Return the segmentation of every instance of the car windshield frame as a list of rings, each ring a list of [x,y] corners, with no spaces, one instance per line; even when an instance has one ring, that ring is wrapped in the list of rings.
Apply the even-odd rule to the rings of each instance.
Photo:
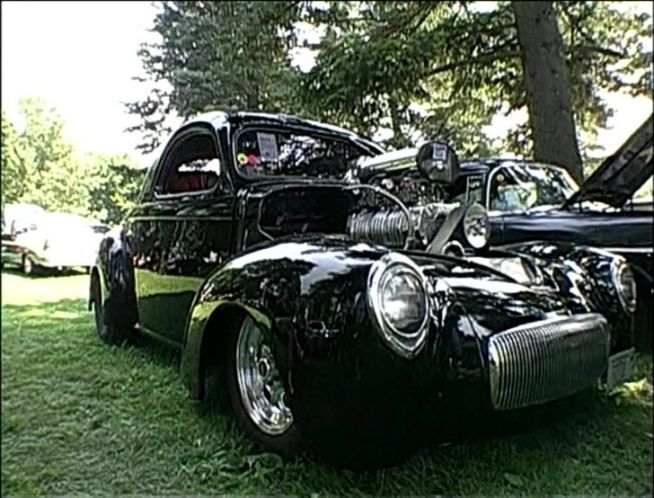
[[[239,179],[251,182],[257,182],[283,179],[294,180],[336,181],[340,182],[345,180],[349,171],[355,166],[357,161],[362,157],[372,158],[384,153],[383,149],[378,145],[362,138],[360,140],[350,136],[346,136],[329,130],[315,129],[308,127],[288,125],[279,125],[264,123],[249,123],[236,130],[231,141],[231,153],[234,171]],[[325,177],[310,175],[266,174],[249,175],[243,174],[242,169],[239,165],[237,147],[239,139],[245,132],[258,132],[283,133],[301,135],[312,138],[327,139],[335,142],[339,142],[362,151],[362,155],[345,164],[344,171],[340,177],[331,176]]]
[[[490,171],[486,184],[486,194],[485,199],[486,207],[489,211],[498,212],[513,213],[528,212],[540,208],[552,207],[555,208],[563,205],[569,197],[579,190],[580,186],[565,168],[557,165],[544,163],[518,162],[511,161],[503,163]],[[569,185],[569,193],[556,203],[539,203],[538,200],[527,207],[520,209],[496,209],[491,206],[491,194],[492,182],[496,175],[504,171],[509,170],[512,172],[517,170],[523,176],[525,172],[534,169],[548,170],[560,174],[563,181]],[[541,186],[540,179],[536,178],[530,173],[531,178],[535,181],[529,182]]]

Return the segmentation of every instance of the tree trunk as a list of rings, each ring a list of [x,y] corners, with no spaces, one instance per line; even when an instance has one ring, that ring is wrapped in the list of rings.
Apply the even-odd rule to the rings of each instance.
[[[570,78],[564,54],[564,46],[557,24],[552,2],[542,1],[513,1],[511,4],[515,17],[521,51],[523,70],[530,124],[534,142],[534,160],[558,164],[565,167],[578,181],[583,178],[582,160],[579,152],[571,100]]]

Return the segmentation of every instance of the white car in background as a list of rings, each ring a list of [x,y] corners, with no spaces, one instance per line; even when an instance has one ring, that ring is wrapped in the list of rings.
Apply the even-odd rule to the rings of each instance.
[[[11,242],[11,252],[20,255],[18,264],[24,273],[29,274],[40,268],[59,270],[84,267],[87,271],[94,265],[100,242],[104,234],[109,231],[110,227],[95,220],[91,220],[78,215],[61,212],[45,212],[32,220],[30,230],[16,234]]]

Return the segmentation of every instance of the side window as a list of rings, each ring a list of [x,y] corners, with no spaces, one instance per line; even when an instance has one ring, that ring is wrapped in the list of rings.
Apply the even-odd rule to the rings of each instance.
[[[217,153],[213,137],[207,133],[195,133],[182,138],[173,145],[166,155],[162,169],[155,188],[157,194],[164,195],[204,192],[213,189],[218,183],[220,190],[227,192],[229,188],[225,176],[221,171],[221,163]]]

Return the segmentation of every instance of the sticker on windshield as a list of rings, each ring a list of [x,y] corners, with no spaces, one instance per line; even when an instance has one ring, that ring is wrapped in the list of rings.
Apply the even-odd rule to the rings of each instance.
[[[275,135],[268,133],[257,133],[257,139],[259,147],[260,159],[263,161],[267,161],[274,162],[278,161],[279,153]]]

